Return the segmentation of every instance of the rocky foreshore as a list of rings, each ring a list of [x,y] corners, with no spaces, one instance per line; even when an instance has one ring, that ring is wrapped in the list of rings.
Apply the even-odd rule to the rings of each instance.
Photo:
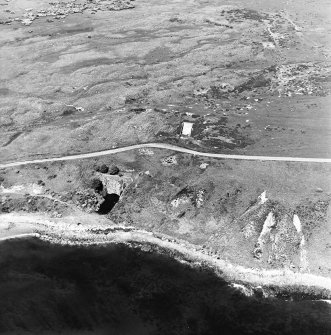
[[[309,273],[297,272],[287,269],[277,269],[273,270],[248,268],[233,264],[223,259],[221,253],[214,253],[185,241],[162,234],[149,232],[124,225],[98,225],[94,224],[88,225],[73,224],[69,222],[65,222],[63,218],[55,220],[29,215],[26,220],[31,225],[25,233],[29,237],[28,233],[38,234],[37,237],[54,245],[89,247],[87,246],[107,246],[113,244],[122,244],[134,248],[138,248],[144,251],[171,256],[180,262],[187,264],[194,268],[207,268],[211,270],[218,276],[232,283],[243,285],[245,289],[239,286],[239,290],[245,294],[252,295],[257,294],[267,297],[285,297],[292,296],[299,300],[308,300],[331,299],[331,279]],[[18,219],[9,214],[1,217],[13,221]],[[6,238],[15,238],[14,234]],[[25,220],[21,215],[20,220]]]

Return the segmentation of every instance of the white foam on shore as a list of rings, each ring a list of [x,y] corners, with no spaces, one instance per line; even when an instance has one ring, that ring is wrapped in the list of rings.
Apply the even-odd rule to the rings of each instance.
[[[5,188],[2,184],[0,187],[0,193],[4,194],[8,194],[12,193],[17,194],[21,194],[28,193],[32,195],[38,195],[43,193],[43,187],[40,185],[39,185],[32,183],[33,184],[28,184],[24,185],[24,184],[19,185],[15,185],[11,187]]]
[[[20,234],[9,236],[4,237],[0,238],[0,241],[10,240],[14,239],[18,239],[31,237],[35,237],[39,238],[40,236],[40,234],[38,233],[22,233],[24,234]]]
[[[77,226],[77,221],[73,222],[70,217],[53,220],[46,215],[26,214],[2,214],[0,217],[0,222],[33,223],[35,232],[40,234],[40,239],[56,244],[85,246],[92,245],[102,245],[122,243],[150,244],[156,245],[162,249],[180,253],[182,259],[189,260],[189,265],[194,266],[205,263],[212,267],[216,272],[232,281],[247,283],[251,285],[276,285],[279,287],[291,285],[310,287],[324,289],[328,290],[326,298],[331,298],[331,278],[311,274],[302,272],[295,272],[288,269],[276,269],[272,270],[247,268],[241,265],[237,265],[220,258],[216,255],[211,255],[200,250],[196,250],[196,246],[190,244],[189,242],[181,240],[174,240],[174,238],[163,234],[157,234],[140,230],[136,230],[128,231],[130,227],[125,227],[124,231],[116,229],[112,232],[108,231],[110,227],[106,225],[94,224]],[[272,228],[274,222],[273,213],[269,213],[266,227]],[[93,231],[98,228],[107,230],[107,234],[94,233]],[[14,239],[19,236],[38,236],[37,234],[19,235],[11,235]]]

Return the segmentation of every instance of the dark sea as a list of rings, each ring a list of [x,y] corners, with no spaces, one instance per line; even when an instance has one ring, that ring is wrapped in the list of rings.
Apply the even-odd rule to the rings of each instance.
[[[0,334],[84,334],[145,335],[246,334],[256,335],[275,334],[325,335],[331,333],[331,305],[324,302],[303,299],[279,298],[264,298],[258,295],[247,297],[206,268],[193,268],[176,260],[170,256],[153,252],[146,252],[123,245],[113,245],[98,247],[76,247],[54,245],[34,239],[13,240],[0,243]]]

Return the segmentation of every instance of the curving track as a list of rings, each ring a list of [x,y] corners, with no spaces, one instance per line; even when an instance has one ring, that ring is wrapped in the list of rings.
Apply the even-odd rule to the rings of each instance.
[[[48,158],[31,160],[14,162],[0,164],[0,168],[5,168],[18,166],[31,164],[61,161],[65,161],[74,160],[97,157],[109,155],[144,148],[154,148],[170,150],[204,157],[214,158],[259,161],[272,161],[295,162],[329,163],[331,163],[331,158],[312,158],[290,157],[259,156],[225,154],[202,152],[177,146],[163,143],[144,143],[142,144],[137,144],[123,147],[88,153],[70,155],[59,157]]]

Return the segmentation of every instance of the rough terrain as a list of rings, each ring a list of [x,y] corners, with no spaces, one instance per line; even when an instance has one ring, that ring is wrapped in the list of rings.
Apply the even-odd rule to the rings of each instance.
[[[323,163],[219,160],[159,149],[142,148],[99,158],[81,160],[39,163],[3,170],[0,192],[2,213],[10,213],[18,210],[30,213],[42,212],[53,217],[72,217],[73,222],[80,223],[88,221],[89,217],[83,218],[86,213],[99,212],[103,205],[102,215],[95,214],[94,219],[104,226],[115,224],[135,227],[155,233],[159,232],[192,243],[197,247],[242,266],[276,269],[280,268],[293,270],[297,272],[310,272],[327,277],[331,274],[330,261],[330,201],[331,185],[329,179],[331,165]],[[108,170],[99,173],[101,166],[119,166],[119,174],[111,175]]]
[[[330,158],[329,73],[329,40],[328,2],[320,0],[314,6],[304,0],[255,3],[246,1],[136,1],[133,8],[117,11],[86,8],[82,13],[71,13],[73,4],[81,5],[82,1],[69,1],[69,14],[59,18],[41,16],[26,27],[20,20],[43,7],[47,14],[47,2],[2,0],[1,51],[1,123],[0,152],[2,160],[31,158],[40,155],[60,155],[107,149],[115,146],[158,141],[177,144],[205,151],[258,155]],[[193,123],[191,136],[180,136],[183,122]],[[18,20],[5,25],[5,20],[16,16]]]
[[[58,324],[62,331],[94,331],[108,322],[113,333],[131,335],[134,329],[123,325],[123,315],[127,314],[137,334],[213,334],[220,327],[228,334],[330,334],[331,267],[331,182],[330,51],[331,41],[330,2],[325,0],[281,0],[276,2],[245,0],[166,0],[69,0],[49,2],[42,0],[0,0],[0,250],[0,281],[6,298],[0,302],[0,332],[55,331]],[[177,314],[177,326],[169,326]],[[67,315],[52,312],[66,310]]]

